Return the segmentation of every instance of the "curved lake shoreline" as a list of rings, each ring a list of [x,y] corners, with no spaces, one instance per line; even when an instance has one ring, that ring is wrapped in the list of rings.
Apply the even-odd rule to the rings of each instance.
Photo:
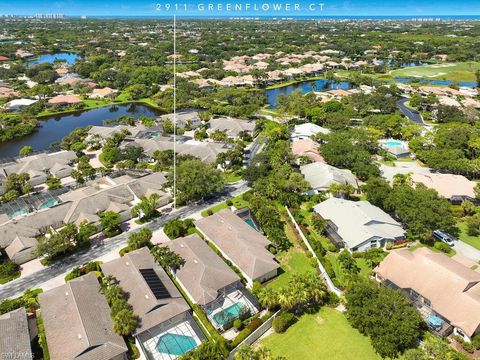
[[[164,113],[144,103],[131,102],[129,103],[113,104],[97,108],[80,111],[45,116],[38,119],[38,127],[36,131],[28,135],[8,141],[0,143],[0,158],[9,158],[18,156],[19,150],[25,146],[32,146],[34,151],[47,150],[51,144],[58,143],[67,135],[76,128],[94,125],[98,126],[103,125],[105,120],[117,118],[120,116],[133,116],[136,120],[141,116],[155,117]]]

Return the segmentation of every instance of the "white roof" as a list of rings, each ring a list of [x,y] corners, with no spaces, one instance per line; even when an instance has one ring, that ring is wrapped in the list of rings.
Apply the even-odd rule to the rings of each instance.
[[[367,201],[360,201],[356,202],[337,198],[330,198],[325,201],[315,206],[313,210],[324,219],[329,220],[337,227],[336,231],[350,249],[355,247],[371,239],[394,239],[403,238],[405,233],[400,224],[389,215],[379,208],[371,204]]]
[[[300,170],[305,179],[314,190],[327,190],[330,185],[337,184],[345,185],[349,184],[357,188],[358,186],[356,179],[352,172],[349,170],[340,169],[324,163],[319,162],[315,162],[300,167]]]
[[[15,99],[13,100],[12,100],[6,104],[5,105],[6,108],[12,108],[22,106],[28,106],[38,101],[39,100],[25,99]]]
[[[292,133],[291,138],[293,139],[303,137],[310,137],[319,133],[328,134],[330,133],[330,130],[319,126],[315,124],[311,123],[303,123],[305,124],[296,125],[293,132]]]

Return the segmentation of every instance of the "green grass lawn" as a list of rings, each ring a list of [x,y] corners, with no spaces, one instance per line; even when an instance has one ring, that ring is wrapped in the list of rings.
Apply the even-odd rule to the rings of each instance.
[[[238,209],[249,206],[249,203],[243,199],[243,194],[242,194],[230,199],[233,203],[234,206]],[[200,213],[202,217],[207,217],[208,215],[208,211],[210,210],[214,213],[215,213],[221,210],[229,207],[226,202],[222,202]]]
[[[242,170],[238,170],[236,171],[232,171],[226,172],[226,179],[227,183],[234,183],[240,181],[242,178],[243,171]]]
[[[413,246],[408,249],[410,251],[414,251],[419,248],[423,247],[427,247],[434,252],[441,253],[443,252],[437,249],[433,246],[428,245],[420,243],[419,243]],[[450,248],[450,252],[447,254],[446,255],[450,257],[454,256],[456,253],[456,251],[454,249]]]
[[[276,254],[276,259],[280,262],[283,272],[278,276],[274,280],[267,284],[267,286],[272,288],[277,289],[281,288],[287,285],[289,280],[294,273],[303,274],[309,271],[314,271],[311,261],[303,251],[296,247],[291,247],[288,251]]]
[[[329,253],[325,256],[331,263],[335,273],[337,281],[342,285],[346,285],[346,275],[338,260],[338,253]],[[371,270],[366,263],[364,259],[360,258],[355,258],[356,262],[360,269],[360,276],[364,278],[368,278],[371,273]]]
[[[480,69],[480,62],[461,62],[459,63],[454,63],[436,64],[424,66],[417,66],[394,70],[389,74],[393,77],[424,78],[441,80],[462,81],[476,81],[475,72]]]
[[[370,344],[370,340],[351,327],[344,314],[332,308],[325,307],[315,314],[306,314],[301,317],[298,322],[291,327],[283,334],[272,334],[261,341],[261,344],[272,351],[274,355],[283,357],[293,360],[301,359],[318,360],[334,359],[343,360],[370,360],[381,359]]]
[[[467,224],[464,222],[458,222],[457,225],[456,225],[460,232],[459,231],[459,236],[458,236],[460,240],[480,250],[480,237],[477,237],[468,235],[467,230]]]
[[[20,277],[21,274],[19,270],[18,272],[11,276],[1,277],[0,278],[0,284],[2,285],[7,283],[8,282]]]

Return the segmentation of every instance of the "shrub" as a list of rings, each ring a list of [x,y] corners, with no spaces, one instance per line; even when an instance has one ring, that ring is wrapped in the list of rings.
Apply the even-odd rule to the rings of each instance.
[[[451,252],[451,250],[450,246],[442,242],[435,242],[434,247],[436,249],[441,251],[442,252],[447,254]]]
[[[226,203],[226,205],[230,207],[230,206],[234,205],[233,204],[232,200],[227,200]]]
[[[241,330],[243,326],[243,324],[241,320],[240,319],[236,319],[233,323],[233,327],[238,330]]]
[[[474,351],[474,345],[471,343],[466,341],[461,337],[457,335],[453,337],[462,347],[465,351],[469,353],[473,353]]]
[[[275,332],[278,333],[282,333],[286,331],[295,321],[295,317],[292,313],[288,312],[283,312],[273,320],[272,326]]]
[[[246,327],[234,338],[231,344],[232,348],[234,348],[240,344],[243,341],[250,335],[252,331],[247,327]]]
[[[473,345],[475,349],[480,350],[480,334],[476,334],[472,339],[472,345]]]
[[[212,209],[208,209],[207,211],[207,215],[209,216],[213,215],[213,210]]]
[[[257,317],[255,317],[250,321],[246,327],[247,328],[249,328],[251,332],[252,332],[258,328],[258,327],[262,325],[262,323],[263,323],[261,319]]]

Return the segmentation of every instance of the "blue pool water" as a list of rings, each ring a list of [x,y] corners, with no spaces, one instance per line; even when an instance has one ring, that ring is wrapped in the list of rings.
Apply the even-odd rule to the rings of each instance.
[[[196,341],[192,337],[188,336],[170,333],[166,333],[166,334],[160,337],[157,343],[156,349],[161,353],[164,353],[172,355],[180,356],[193,349],[197,346]]]
[[[78,55],[74,53],[56,53],[52,54],[45,54],[41,55],[38,57],[27,62],[27,64],[31,66],[34,65],[45,63],[52,63],[56,60],[60,60],[65,62],[70,65],[75,63],[78,57]]]
[[[25,215],[29,213],[29,209],[27,208],[22,208],[20,209],[15,211],[7,215],[12,218]]]
[[[428,321],[429,325],[435,328],[439,328],[442,326],[443,322],[444,321],[440,318],[434,315],[430,315],[428,318]]]
[[[239,303],[234,303],[236,304],[231,305],[214,315],[213,318],[218,325],[223,325],[230,322],[235,319],[239,318],[242,313],[244,307],[243,304]]]
[[[403,144],[401,142],[397,141],[388,141],[384,143],[386,146],[393,147],[402,146]]]
[[[59,200],[57,199],[51,199],[41,204],[38,209],[44,209],[52,207],[58,204],[59,202]]]
[[[252,218],[249,218],[245,219],[245,222],[254,229],[258,231],[258,229],[255,223]]]

